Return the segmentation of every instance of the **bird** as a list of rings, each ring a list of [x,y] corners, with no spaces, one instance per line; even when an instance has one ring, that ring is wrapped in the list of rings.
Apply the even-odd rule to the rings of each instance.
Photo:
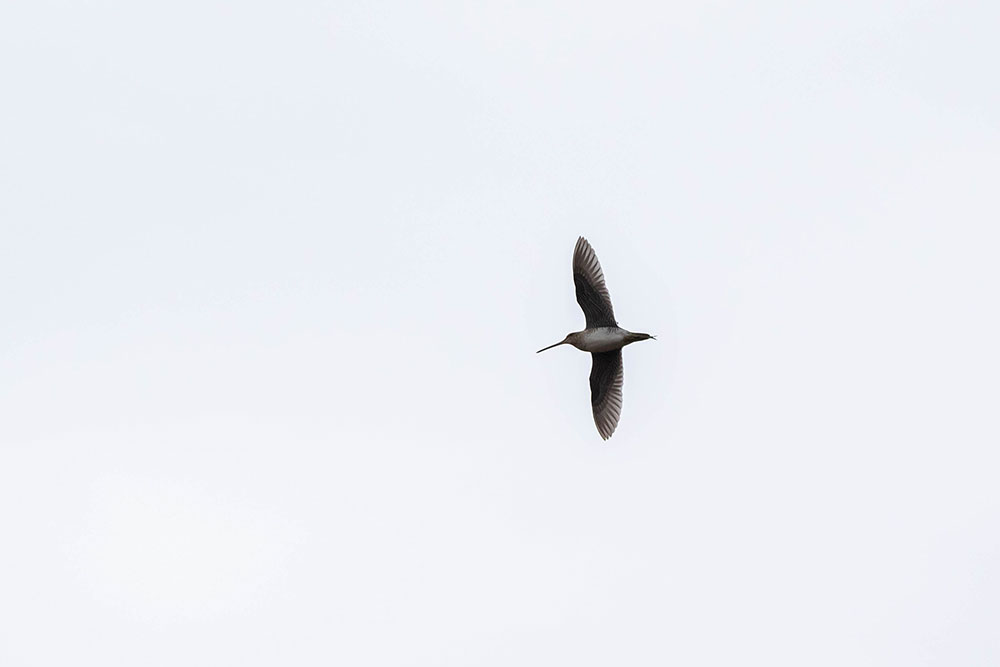
[[[592,355],[592,367],[590,378],[592,412],[597,429],[603,440],[609,439],[616,429],[621,415],[623,378],[622,348],[632,343],[657,338],[651,334],[631,332],[619,327],[614,315],[613,308],[602,270],[595,252],[587,240],[580,235],[574,249],[572,266],[577,300],[585,316],[587,326],[584,330],[570,333],[561,341],[541,349],[537,353],[565,344],[569,344]]]

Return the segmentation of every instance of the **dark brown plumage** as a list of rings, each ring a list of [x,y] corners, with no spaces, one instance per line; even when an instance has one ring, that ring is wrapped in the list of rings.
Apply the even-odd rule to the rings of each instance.
[[[586,327],[585,331],[571,333],[561,342],[538,351],[540,352],[566,343],[592,353],[592,367],[590,377],[592,410],[596,426],[602,438],[606,440],[614,433],[620,418],[622,406],[623,368],[621,348],[633,342],[655,338],[649,334],[628,332],[618,326],[602,270],[596,254],[585,238],[579,237],[574,249],[573,262],[573,275],[577,300],[585,315]]]

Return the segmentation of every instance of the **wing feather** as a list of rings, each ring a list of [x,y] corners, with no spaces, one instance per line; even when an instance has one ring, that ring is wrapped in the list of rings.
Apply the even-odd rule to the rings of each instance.
[[[590,379],[592,398],[592,406],[595,423],[602,438],[606,440],[611,437],[617,426],[621,413],[622,405],[623,367],[621,349],[602,353],[592,353],[592,368]]]
[[[581,236],[575,246],[573,260],[573,273],[577,300],[585,315],[587,328],[617,326],[610,297],[600,264],[594,251],[586,239]]]

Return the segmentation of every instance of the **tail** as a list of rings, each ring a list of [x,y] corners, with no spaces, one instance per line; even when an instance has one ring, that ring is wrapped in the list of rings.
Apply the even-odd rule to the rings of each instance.
[[[629,332],[626,336],[625,345],[635,342],[651,339],[656,341],[656,336],[650,334],[644,333],[633,333]]]

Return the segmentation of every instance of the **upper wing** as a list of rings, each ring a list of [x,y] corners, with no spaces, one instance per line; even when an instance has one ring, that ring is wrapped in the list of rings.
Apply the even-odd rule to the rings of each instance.
[[[621,349],[602,353],[592,353],[592,369],[590,377],[590,381],[592,396],[592,406],[595,423],[602,438],[606,440],[613,434],[619,421],[622,405],[623,367]]]
[[[595,253],[586,239],[580,236],[575,247],[573,259],[573,271],[577,300],[586,317],[586,328],[592,328],[606,326],[617,326],[608,290],[605,284],[603,273]]]

